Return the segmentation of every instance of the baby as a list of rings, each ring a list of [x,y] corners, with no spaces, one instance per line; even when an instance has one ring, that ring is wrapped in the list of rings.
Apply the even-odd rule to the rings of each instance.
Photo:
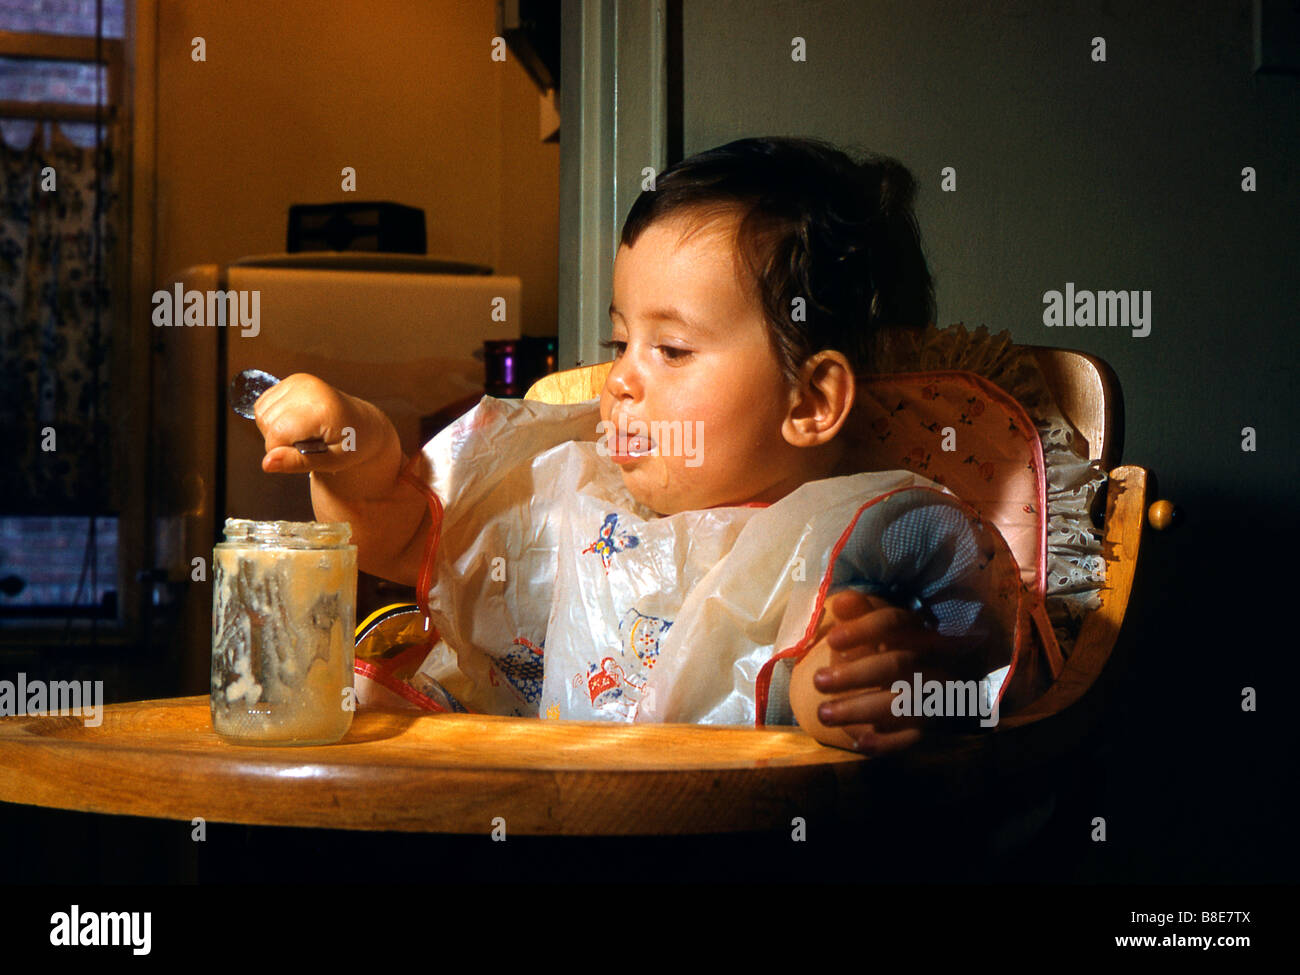
[[[933,292],[911,206],[914,185],[905,168],[883,157],[857,162],[830,146],[807,139],[745,139],[691,157],[665,171],[628,213],[613,269],[611,366],[598,404],[560,406],[487,398],[413,458],[404,458],[394,427],[378,409],[305,374],[292,375],[264,394],[254,406],[269,472],[309,472],[316,518],[350,522],[363,571],[418,587],[456,660],[459,695],[471,708],[560,717],[760,724],[792,720],[788,700],[797,693],[821,702],[810,732],[873,754],[906,747],[920,738],[923,721],[892,706],[896,679],[979,679],[1009,658],[1013,611],[993,597],[1015,570],[999,537],[950,494],[907,471],[861,473],[848,455],[844,432],[879,329],[926,325],[933,316]],[[323,438],[329,452],[300,455],[293,442]],[[509,566],[498,577],[488,569],[495,553]],[[341,449],[350,426],[356,449]]]

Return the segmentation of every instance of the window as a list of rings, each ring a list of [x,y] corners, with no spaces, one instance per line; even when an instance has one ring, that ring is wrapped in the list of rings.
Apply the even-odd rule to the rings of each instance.
[[[0,0],[0,220],[0,439],[9,449],[0,474],[0,628],[29,630],[79,620],[118,622],[122,581],[129,576],[120,557],[124,489],[112,470],[122,428],[111,420],[125,402],[115,376],[113,325],[124,320],[126,291],[122,148],[125,0]]]

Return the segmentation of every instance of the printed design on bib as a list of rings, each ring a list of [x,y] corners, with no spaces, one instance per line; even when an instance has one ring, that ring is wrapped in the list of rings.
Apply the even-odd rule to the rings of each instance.
[[[638,704],[625,690],[635,690],[638,694],[645,688],[645,680],[638,675],[626,671],[611,657],[604,657],[599,664],[589,664],[587,679],[588,692],[593,708],[630,721],[635,717]]]
[[[633,608],[625,613],[619,624],[620,633],[624,635],[624,648],[643,663],[647,669],[653,668],[659,655],[661,639],[673,625],[673,621],[654,616],[643,614]]]
[[[617,531],[618,516],[616,513],[610,513],[605,517],[599,533],[598,539],[582,551],[582,555],[595,552],[600,558],[607,573],[614,554],[636,547],[640,542],[639,538],[627,531]]]
[[[530,704],[537,704],[541,699],[544,668],[544,640],[540,646],[523,637],[518,637],[512,643],[511,649],[496,661],[497,668],[515,690]]]

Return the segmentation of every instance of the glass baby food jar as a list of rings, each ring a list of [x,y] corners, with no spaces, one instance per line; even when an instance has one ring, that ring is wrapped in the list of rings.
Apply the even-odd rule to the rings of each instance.
[[[348,523],[276,522],[227,519],[224,530],[226,540],[214,548],[213,650],[211,677],[211,713],[215,731],[229,742],[259,745],[318,745],[336,742],[348,732],[354,712],[353,675],[356,581],[356,546],[348,544],[352,532]]]

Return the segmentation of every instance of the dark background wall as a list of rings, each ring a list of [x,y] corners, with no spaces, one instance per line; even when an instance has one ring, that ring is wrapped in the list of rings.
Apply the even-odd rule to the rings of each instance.
[[[937,283],[938,321],[1009,330],[1017,342],[1079,349],[1107,359],[1122,381],[1127,410],[1125,460],[1156,471],[1161,493],[1185,509],[1186,523],[1170,535],[1147,535],[1124,641],[1128,665],[1108,697],[1096,778],[1066,815],[1065,834],[1086,830],[1092,815],[1108,816],[1110,840],[1063,874],[1118,880],[1294,879],[1296,860],[1283,809],[1294,800],[1290,726],[1296,634],[1289,620],[1297,517],[1296,363],[1299,116],[1296,77],[1253,71],[1252,3],[947,3],[683,1],[682,7],[683,147],[686,154],[750,134],[808,135],[893,155],[911,168],[920,185],[918,216]],[[1126,329],[1057,329],[1043,326],[1043,295],[1068,283],[1082,289],[1151,290],[1152,328],[1137,339]],[[1246,685],[1259,692],[1259,712],[1243,713],[1239,701]],[[941,169],[956,169],[957,192],[941,192]],[[1257,171],[1257,191],[1242,192],[1242,168]],[[1258,450],[1241,450],[1245,426],[1257,430]],[[794,37],[805,40],[807,62],[791,60]],[[1093,37],[1105,38],[1105,63],[1092,60]]]

